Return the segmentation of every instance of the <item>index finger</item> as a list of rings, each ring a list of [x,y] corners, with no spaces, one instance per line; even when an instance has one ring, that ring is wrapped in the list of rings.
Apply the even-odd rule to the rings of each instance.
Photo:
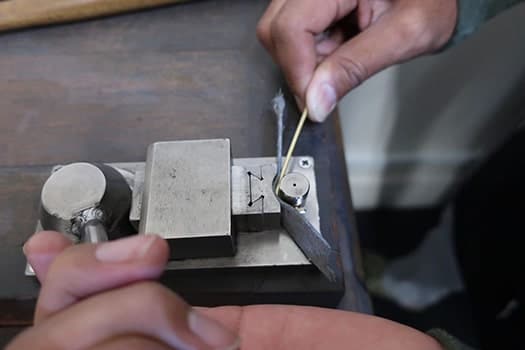
[[[49,269],[41,288],[35,311],[35,325],[40,323],[54,314],[89,296],[138,281],[154,279],[160,276],[168,259],[168,245],[164,240],[155,235],[138,235],[132,237],[96,244],[80,244],[69,248],[55,258]]]
[[[356,8],[357,0],[334,0],[330,1],[322,0],[289,0],[282,6],[281,10],[272,23],[271,32],[274,48],[274,55],[282,69],[290,87],[294,94],[304,101],[306,90],[317,64],[317,58],[315,37],[327,29],[333,24],[347,15]]]

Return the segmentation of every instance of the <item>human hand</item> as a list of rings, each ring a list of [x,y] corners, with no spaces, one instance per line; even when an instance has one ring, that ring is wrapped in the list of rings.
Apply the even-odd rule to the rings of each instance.
[[[32,348],[37,344],[42,349],[112,349],[116,348],[137,349],[187,349],[189,344],[198,349],[213,348],[212,343],[223,349],[234,348],[237,333],[241,340],[240,349],[377,349],[440,349],[438,343],[432,338],[411,328],[380,318],[348,312],[320,308],[278,305],[230,306],[214,308],[191,308],[175,295],[154,282],[138,282],[143,279],[152,279],[159,275],[167,258],[167,246],[157,237],[148,242],[141,237],[96,245],[85,244],[66,249],[68,243],[57,233],[46,232],[34,236],[25,247],[26,253],[39,278],[43,282],[35,317],[35,327],[23,333],[10,345],[9,350]],[[112,244],[112,248],[106,250],[111,261],[100,261],[98,247]],[[197,314],[203,319],[197,328],[191,326],[191,318],[187,314]],[[125,262],[116,262],[116,256],[125,256]]]
[[[352,89],[374,74],[390,66],[427,53],[431,53],[442,47],[449,39],[454,31],[457,15],[457,0],[273,0],[260,21],[257,30],[259,39],[282,69],[292,91],[295,95],[301,110],[306,102],[311,120],[320,122],[325,120],[341,98]],[[358,33],[347,40],[348,33],[354,27]]]
[[[149,281],[160,277],[168,258],[168,244],[158,236],[144,235],[98,244],[83,244],[72,246],[70,241],[57,232],[42,232],[33,236],[24,247],[24,251],[41,284],[41,288],[35,311],[34,326],[23,332],[8,346],[7,350],[32,349],[214,349],[237,349],[237,337],[234,333],[190,306],[179,297],[159,284]]]

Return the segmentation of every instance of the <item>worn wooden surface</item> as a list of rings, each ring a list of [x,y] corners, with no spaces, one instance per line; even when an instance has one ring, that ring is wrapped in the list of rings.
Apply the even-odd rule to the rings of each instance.
[[[20,248],[33,231],[37,215],[39,191],[52,164],[78,161],[144,161],[147,146],[154,141],[224,137],[230,137],[234,157],[274,156],[275,128],[269,102],[283,82],[278,70],[256,40],[254,26],[267,5],[265,1],[199,1],[131,14],[80,23],[0,34],[0,279],[17,283],[19,300],[34,300],[35,282],[23,276],[24,259]],[[329,165],[323,175],[329,186],[323,198],[331,210],[322,217],[331,230],[331,240],[340,245],[345,261],[347,292],[342,307],[362,311],[370,311],[370,307],[357,276],[355,253],[356,238],[339,127],[336,117],[321,125],[307,124],[297,147],[297,154],[309,154]],[[12,325],[27,318],[27,305],[18,309],[11,302],[9,311],[0,307],[0,323]],[[295,111],[289,115],[286,140],[290,138],[297,116]]]
[[[66,1],[60,0],[48,0],[40,2],[35,6],[34,0],[4,0],[0,2],[0,31],[10,30],[43,25],[70,22],[77,20],[93,18],[140,9],[184,1],[185,0],[128,0],[124,1],[120,0],[70,0]]]

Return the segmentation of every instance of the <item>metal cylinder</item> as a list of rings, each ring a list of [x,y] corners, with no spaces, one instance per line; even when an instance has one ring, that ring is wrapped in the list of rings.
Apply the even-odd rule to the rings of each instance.
[[[103,172],[95,165],[88,163],[74,163],[65,166],[59,169],[52,174],[45,183],[42,189],[41,196],[41,222],[44,229],[53,229],[62,232],[72,234],[76,234],[72,229],[72,225],[75,219],[81,215],[83,211],[98,206],[101,202],[106,190],[106,179]]]
[[[283,177],[281,182],[278,195],[282,200],[295,207],[300,208],[304,207],[310,189],[310,185],[308,179],[303,175],[299,173],[290,173]]]
[[[101,242],[108,241],[108,236],[105,228],[99,220],[93,220],[82,226],[81,233],[81,241],[87,243],[97,243]]]
[[[131,202],[131,190],[123,175],[109,165],[90,163],[73,163],[60,168],[51,175],[44,185],[41,194],[41,223],[43,228],[74,235],[82,241],[92,243],[110,239],[114,239],[129,234],[131,226],[128,219]]]

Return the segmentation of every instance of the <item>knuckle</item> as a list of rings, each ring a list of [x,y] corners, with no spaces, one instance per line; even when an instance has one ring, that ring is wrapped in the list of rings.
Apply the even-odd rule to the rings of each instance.
[[[256,34],[258,39],[263,45],[267,46],[271,40],[270,27],[264,20],[261,20],[258,24],[256,28]]]
[[[410,7],[405,10],[403,16],[400,17],[400,23],[398,33],[400,42],[412,42],[416,47],[420,47],[428,45],[432,39],[430,35],[428,14],[422,9],[416,6],[417,7]]]
[[[333,71],[338,72],[336,79],[338,80],[342,80],[342,85],[348,88],[353,88],[361,84],[368,76],[368,71],[365,65],[358,61],[350,57],[339,56],[333,60],[332,63],[335,67],[332,67]]]
[[[270,29],[271,35],[275,40],[280,42],[285,41],[294,37],[293,33],[297,28],[301,28],[301,22],[296,21],[294,16],[291,16],[285,13],[282,13],[273,21]]]

